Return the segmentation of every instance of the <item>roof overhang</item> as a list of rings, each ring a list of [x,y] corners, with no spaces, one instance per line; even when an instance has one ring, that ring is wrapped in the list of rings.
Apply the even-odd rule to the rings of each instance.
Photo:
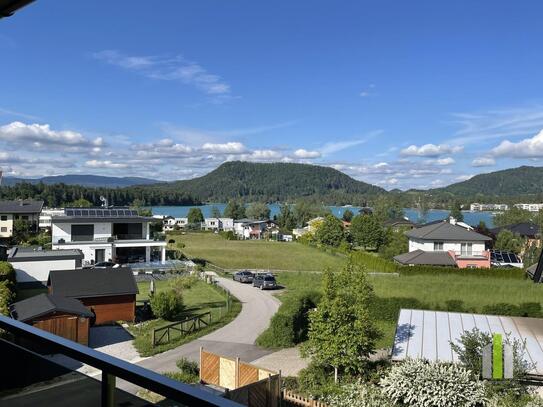
[[[16,11],[26,6],[35,0],[0,0],[0,18],[12,16]]]

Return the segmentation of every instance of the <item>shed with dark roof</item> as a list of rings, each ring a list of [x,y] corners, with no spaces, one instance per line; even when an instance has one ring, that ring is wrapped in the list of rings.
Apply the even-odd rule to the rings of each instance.
[[[50,272],[48,283],[49,293],[57,296],[78,299],[95,314],[94,324],[105,324],[117,321],[134,321],[136,296],[139,292],[132,270],[128,268],[112,268],[108,269],[87,269],[54,271]]]
[[[13,318],[52,333],[88,346],[90,319],[94,317],[93,313],[86,307],[79,300],[46,294],[41,294],[15,303],[10,306],[10,313]]]

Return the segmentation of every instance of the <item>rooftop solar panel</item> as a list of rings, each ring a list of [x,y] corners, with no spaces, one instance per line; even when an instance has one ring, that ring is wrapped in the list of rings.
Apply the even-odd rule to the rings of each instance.
[[[124,208],[118,209],[105,209],[101,208],[83,209],[78,209],[70,208],[65,210],[66,216],[75,217],[94,217],[98,218],[105,217],[139,217],[138,211]]]

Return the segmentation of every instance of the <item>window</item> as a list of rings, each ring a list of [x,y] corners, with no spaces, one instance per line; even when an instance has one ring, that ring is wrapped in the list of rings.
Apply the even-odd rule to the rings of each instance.
[[[434,242],[434,251],[442,251],[444,250],[443,243],[444,242]]]
[[[22,215],[22,219],[24,220],[28,220],[29,218],[29,216],[27,215]]]
[[[7,215],[1,215],[0,218],[1,221],[7,221],[8,219]]]
[[[461,243],[461,255],[468,255],[468,256],[472,255],[472,243]]]
[[[7,227],[1,227],[0,230],[0,232],[5,233],[7,233]]]
[[[72,241],[90,241],[94,240],[94,225],[72,225],[71,228]]]

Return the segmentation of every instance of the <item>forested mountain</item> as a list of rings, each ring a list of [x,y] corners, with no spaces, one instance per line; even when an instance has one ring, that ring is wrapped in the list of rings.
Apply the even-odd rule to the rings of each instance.
[[[162,190],[144,189],[144,187],[136,186],[121,188],[107,188],[103,187],[97,188],[87,187],[76,185],[57,184],[49,185],[42,183],[37,184],[23,183],[19,183],[12,186],[4,186],[0,187],[0,199],[35,199],[44,200],[47,207],[58,207],[67,205],[79,199],[86,199],[96,206],[101,204],[99,197],[104,195],[108,200],[109,204],[122,206],[131,205],[136,201],[141,205],[189,205],[198,204],[199,202],[186,194],[182,192],[173,190]]]
[[[354,179],[343,173],[332,168],[306,164],[284,163],[254,163],[237,161],[224,163],[216,169],[201,177],[188,180],[177,181],[172,183],[143,186],[142,189],[160,191],[167,190],[181,192],[200,200],[205,201],[223,202],[233,198],[240,198],[247,202],[263,200],[268,202],[283,201],[292,201],[299,198],[310,197],[325,203],[336,204],[363,204],[377,195],[387,193],[384,189]]]
[[[443,188],[434,189],[427,192],[435,194],[445,193],[454,195],[460,197],[473,197],[477,196],[498,197],[518,197],[531,195],[536,196],[543,196],[543,167],[521,166],[521,167],[509,169],[483,174],[476,175],[468,180],[453,184]]]
[[[24,182],[24,183],[37,184],[41,183],[49,185],[62,183],[68,185],[77,185],[91,187],[110,187],[114,188],[119,187],[124,187],[138,185],[154,184],[160,182],[156,180],[138,177],[114,177],[94,175],[76,174],[69,175],[47,176],[36,179],[29,179],[10,177],[4,177],[2,181],[2,185],[9,186]]]

